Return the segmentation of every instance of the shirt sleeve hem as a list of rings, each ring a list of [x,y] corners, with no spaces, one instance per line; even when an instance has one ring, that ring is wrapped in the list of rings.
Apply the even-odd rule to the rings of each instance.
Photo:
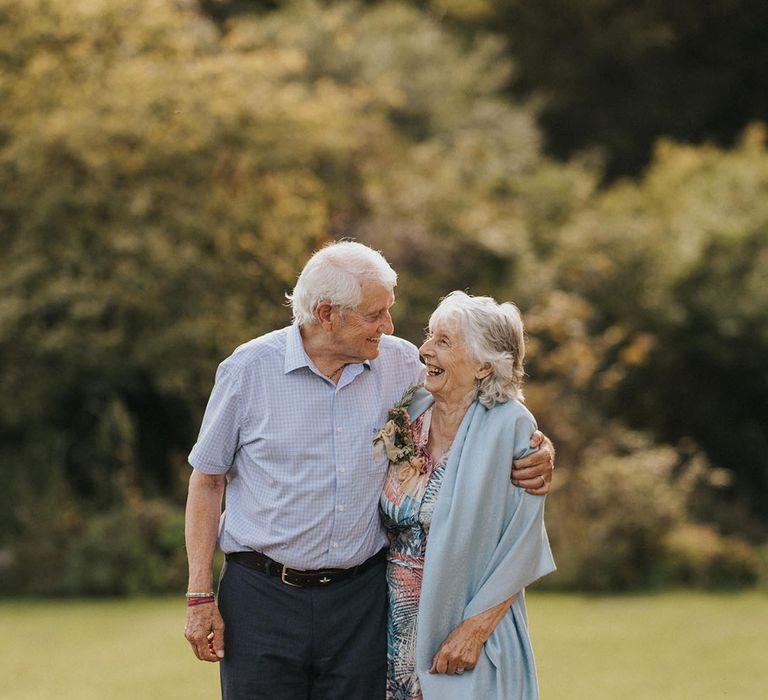
[[[188,458],[188,463],[194,468],[201,472],[208,474],[224,474],[230,470],[231,466],[224,466],[217,464],[209,463],[199,459],[192,454],[190,454]]]

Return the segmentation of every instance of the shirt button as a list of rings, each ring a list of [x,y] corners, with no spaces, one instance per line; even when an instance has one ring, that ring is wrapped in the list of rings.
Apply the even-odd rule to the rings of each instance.
[[[332,547],[334,548],[338,548],[338,543],[334,543],[336,542],[332,543]]]
[[[345,468],[339,468],[339,473],[345,473]]]
[[[339,505],[338,508],[339,511],[343,511],[345,510],[345,506],[343,505]]]
[[[337,427],[337,432],[341,432],[343,431],[343,427],[342,426],[338,426],[340,427]]]

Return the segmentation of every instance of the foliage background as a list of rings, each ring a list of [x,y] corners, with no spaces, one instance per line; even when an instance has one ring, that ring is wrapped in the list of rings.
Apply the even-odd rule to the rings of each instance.
[[[548,521],[561,572],[546,585],[595,591],[669,586],[730,587],[765,582],[768,565],[768,166],[765,91],[758,88],[768,49],[756,34],[763,5],[745,0],[633,4],[615,0],[525,3],[508,0],[393,2],[173,0],[0,0],[0,403],[0,592],[7,594],[129,594],[180,589],[185,579],[181,518],[188,472],[185,456],[193,443],[216,366],[239,343],[290,321],[282,300],[309,254],[327,240],[350,236],[381,249],[400,273],[395,320],[399,334],[416,342],[437,298],[455,288],[517,301],[529,332],[528,403],[559,449],[556,489],[548,503]]]

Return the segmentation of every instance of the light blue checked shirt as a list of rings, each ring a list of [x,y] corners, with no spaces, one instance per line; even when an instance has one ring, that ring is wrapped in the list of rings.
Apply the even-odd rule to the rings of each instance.
[[[298,325],[271,332],[241,346],[219,366],[198,439],[189,456],[189,464],[205,473],[227,475],[226,506],[220,527],[219,544],[224,552],[255,550],[295,569],[347,568],[361,563],[388,543],[378,515],[378,503],[387,466],[386,456],[374,457],[372,439],[387,419],[387,412],[412,382],[423,382],[423,369],[414,345],[393,336],[381,336],[379,357],[369,362],[346,366],[336,386],[320,373],[305,352]]]

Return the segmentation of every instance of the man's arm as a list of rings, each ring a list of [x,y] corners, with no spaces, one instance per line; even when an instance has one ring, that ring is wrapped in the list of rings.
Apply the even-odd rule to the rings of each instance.
[[[536,448],[536,451],[519,460],[514,460],[511,475],[512,481],[515,485],[525,489],[527,493],[535,495],[545,495],[550,491],[554,468],[555,449],[551,441],[538,430],[531,435],[530,448]]]
[[[206,592],[213,591],[212,569],[225,483],[225,475],[209,475],[194,469],[190,477],[185,519],[185,538],[189,569],[188,592]],[[215,662],[224,657],[224,623],[215,602],[204,604],[188,606],[185,631],[185,637],[190,643],[196,656],[202,660]]]

